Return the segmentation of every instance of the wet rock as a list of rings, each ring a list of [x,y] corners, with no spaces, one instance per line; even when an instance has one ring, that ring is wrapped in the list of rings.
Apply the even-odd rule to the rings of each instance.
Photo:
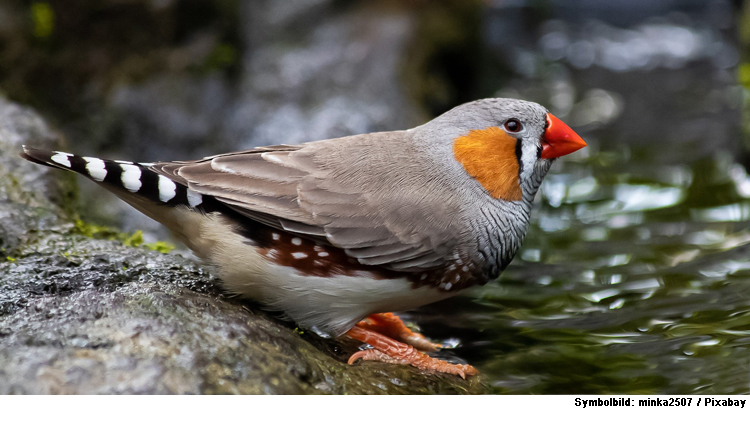
[[[54,230],[69,221],[64,218],[71,213],[72,206],[75,202],[75,189],[71,175],[52,174],[51,169],[19,159],[22,144],[32,144],[41,148],[58,149],[61,143],[61,137],[51,130],[39,115],[28,109],[12,103],[0,96],[0,176],[0,254],[0,259],[12,254],[18,248],[35,240],[41,231]]]
[[[486,393],[479,377],[464,381],[456,377],[420,371],[411,367],[366,363],[349,366],[344,359],[359,346],[354,342],[322,340],[311,334],[295,331],[292,325],[273,319],[252,305],[225,297],[216,286],[216,279],[200,265],[186,258],[123,245],[117,241],[88,238],[75,233],[62,204],[72,191],[66,173],[30,164],[18,158],[21,143],[59,149],[60,140],[34,112],[0,99],[0,241],[6,250],[0,265],[0,394],[21,393],[43,394],[102,393],[152,394],[185,393],[301,394],[306,393],[362,394],[393,393]]]

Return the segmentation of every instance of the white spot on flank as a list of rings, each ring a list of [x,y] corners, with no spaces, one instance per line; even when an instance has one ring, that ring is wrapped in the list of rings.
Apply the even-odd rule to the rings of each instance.
[[[321,257],[328,257],[329,255],[330,254],[324,251],[320,251],[322,252],[318,252],[318,256]]]
[[[104,180],[107,174],[107,171],[105,167],[105,162],[101,159],[89,157],[82,157],[87,162],[86,169],[89,175],[93,180],[100,182]]]
[[[158,183],[159,199],[163,202],[167,202],[174,198],[176,194],[176,184],[170,179],[160,174],[158,178]]]
[[[187,197],[188,203],[191,207],[195,208],[196,207],[202,203],[202,195],[192,190],[188,189],[187,192]]]
[[[451,269],[451,271],[456,269],[456,266],[452,264],[449,268],[450,271]]]
[[[455,281],[458,282],[460,281],[460,275],[456,275],[455,277]]]
[[[324,251],[323,247],[320,246],[320,245],[316,245],[312,248],[314,248],[314,251],[319,252]]]
[[[131,164],[119,164],[123,171],[121,178],[122,183],[125,188],[132,192],[137,192],[141,188],[142,184],[140,179],[141,175],[141,171],[139,167]]]
[[[427,278],[427,274],[425,273],[424,273],[420,276],[420,280],[425,280]]]
[[[468,266],[463,266],[462,269],[463,272],[468,272],[469,270]]]
[[[280,239],[280,235],[277,233],[273,233],[272,235],[272,239],[278,241]]]
[[[295,259],[299,259],[306,258],[309,256],[305,253],[300,252],[299,252],[292,253],[292,255]]]
[[[293,244],[298,246],[302,244],[302,240],[300,238],[296,237],[295,237],[291,239],[292,244]]]
[[[316,266],[323,266],[324,264],[324,263],[318,260],[314,260],[313,263]]]
[[[69,160],[70,154],[62,152],[55,152],[56,154],[52,156],[51,157],[50,159],[55,162],[69,168],[71,167],[71,164]]]
[[[445,290],[450,290],[452,288],[452,284],[451,283],[447,283],[446,285],[445,283]]]

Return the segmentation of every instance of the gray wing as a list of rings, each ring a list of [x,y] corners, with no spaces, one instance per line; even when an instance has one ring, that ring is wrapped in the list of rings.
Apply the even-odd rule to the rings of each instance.
[[[156,163],[152,169],[188,186],[191,190],[214,197],[245,216],[271,226],[344,249],[348,255],[367,265],[380,265],[393,270],[412,272],[438,267],[453,259],[457,230],[454,218],[459,206],[449,194],[440,196],[447,184],[436,184],[433,170],[422,169],[425,165],[409,160],[406,132],[389,132],[322,141],[295,146],[268,147],[216,156],[193,162]],[[390,151],[389,146],[398,146],[399,152]]]

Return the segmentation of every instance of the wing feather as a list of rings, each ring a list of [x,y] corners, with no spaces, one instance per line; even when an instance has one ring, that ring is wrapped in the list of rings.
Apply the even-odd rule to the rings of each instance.
[[[391,145],[408,148],[406,132],[393,132],[350,137],[292,146],[265,147],[247,151],[209,157],[197,161],[155,163],[152,169],[186,185],[198,193],[212,196],[247,217],[270,226],[342,248],[350,256],[367,265],[376,265],[399,271],[414,272],[441,266],[450,260],[456,243],[452,212],[459,207],[444,204],[451,199],[425,195],[424,190],[441,191],[441,186],[436,184],[429,168],[421,172],[412,167],[420,165],[404,160],[400,166],[386,146]]]

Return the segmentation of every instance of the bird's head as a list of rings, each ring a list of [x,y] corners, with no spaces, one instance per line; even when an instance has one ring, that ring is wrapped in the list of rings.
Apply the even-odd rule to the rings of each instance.
[[[533,197],[554,160],[560,157],[574,152],[586,146],[582,138],[563,122],[537,103],[511,99],[492,98],[471,102],[457,107],[434,120],[434,128],[443,128],[444,132],[440,138],[449,142],[454,159],[495,198],[510,201],[521,201],[525,194]]]

